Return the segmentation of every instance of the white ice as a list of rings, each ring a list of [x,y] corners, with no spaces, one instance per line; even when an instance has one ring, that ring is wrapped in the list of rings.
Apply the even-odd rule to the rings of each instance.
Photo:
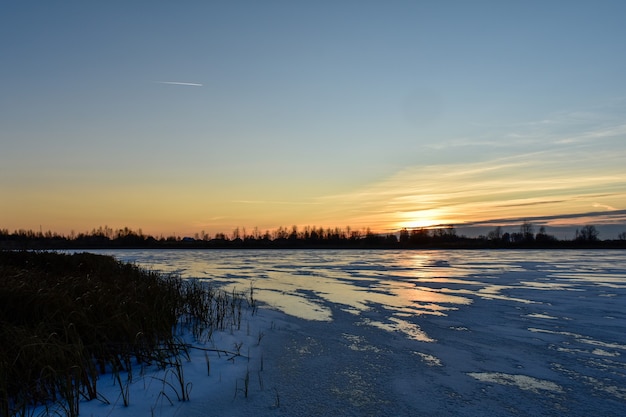
[[[177,401],[178,381],[173,371],[136,370],[128,391],[130,406],[123,406],[120,388],[108,374],[101,377],[98,387],[110,404],[99,401],[81,402],[80,416],[391,416],[554,416],[623,416],[626,405],[626,253],[591,251],[436,251],[426,252],[346,251],[248,251],[121,251],[113,253],[119,258],[164,271],[179,271],[182,275],[213,279],[218,285],[245,290],[253,280],[257,297],[266,304],[254,315],[249,312],[241,329],[216,334],[209,343],[201,343],[185,335],[191,346],[241,352],[241,357],[209,352],[210,376],[204,350],[190,349],[190,361],[184,361],[184,384],[190,391],[190,401]]]

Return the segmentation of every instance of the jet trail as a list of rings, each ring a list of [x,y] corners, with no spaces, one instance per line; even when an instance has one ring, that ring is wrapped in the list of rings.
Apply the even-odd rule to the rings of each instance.
[[[174,81],[155,81],[155,83],[161,84],[176,85],[189,86],[193,86],[202,87],[203,85],[204,84],[198,83],[180,82]]]

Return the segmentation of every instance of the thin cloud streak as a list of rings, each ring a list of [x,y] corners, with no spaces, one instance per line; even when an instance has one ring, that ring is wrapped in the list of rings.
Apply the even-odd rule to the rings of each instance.
[[[521,217],[516,217],[500,218],[474,222],[464,223],[463,226],[481,226],[504,225],[519,224],[524,221],[533,222],[540,224],[553,225],[574,225],[579,224],[579,219],[595,219],[604,223],[620,223],[626,220],[626,210],[617,210],[613,211],[601,211],[556,215]]]
[[[271,205],[315,205],[322,204],[319,202],[295,201],[289,201],[267,200],[233,200],[232,203],[243,204],[248,204]]]
[[[597,203],[595,203],[594,202],[593,207],[598,208],[603,208],[607,210],[608,211],[617,211],[618,209],[609,205]]]
[[[322,199],[331,208],[325,214],[328,219],[348,211],[359,220],[370,220],[370,226],[384,228],[417,227],[421,224],[428,225],[444,224],[469,225],[502,219],[534,218],[557,222],[569,217],[579,219],[592,215],[591,208],[616,209],[615,213],[626,206],[626,174],[621,167],[625,156],[623,152],[584,154],[573,150],[559,155],[558,160],[550,152],[537,152],[474,163],[424,166],[407,168],[390,177],[351,193],[327,196]],[[602,216],[594,217],[607,223],[614,223],[617,219],[606,215],[612,212],[602,212]],[[574,171],[570,170],[572,165],[578,168]]]
[[[499,206],[498,207],[508,208],[512,207],[516,207],[533,206],[540,205],[553,204],[564,203],[568,201],[566,200],[548,200],[546,201],[540,201],[521,203],[506,203]]]
[[[156,81],[153,83],[170,85],[189,86],[202,87],[203,85],[204,84],[200,83],[182,82],[174,81]]]
[[[543,119],[504,124],[470,123],[474,126],[487,129],[480,137],[464,137],[445,140],[425,145],[426,148],[437,150],[448,150],[465,147],[469,148],[504,149],[520,149],[530,146],[538,148],[546,148],[578,146],[589,144],[596,144],[600,141],[609,142],[622,140],[622,136],[626,133],[626,126],[623,122],[622,114],[626,106],[623,99],[618,99],[599,107],[579,110],[556,112]]]

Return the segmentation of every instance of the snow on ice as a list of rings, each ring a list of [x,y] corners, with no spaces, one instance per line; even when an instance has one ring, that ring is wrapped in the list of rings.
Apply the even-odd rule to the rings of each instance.
[[[123,407],[120,390],[111,377],[104,374],[98,384],[109,404],[102,401],[81,402],[80,414],[86,416],[355,416],[557,416],[622,416],[626,407],[626,252],[616,251],[138,251],[108,251],[117,257],[154,269],[212,281],[225,288],[247,289],[252,282],[257,296],[264,305],[254,316],[249,312],[241,329],[214,334],[210,341],[201,343],[184,334],[190,346],[239,352],[239,356],[191,348],[189,360],[183,359],[183,389],[189,389],[190,401],[178,401],[179,379],[172,370],[140,369],[135,372],[128,391],[130,406]]]

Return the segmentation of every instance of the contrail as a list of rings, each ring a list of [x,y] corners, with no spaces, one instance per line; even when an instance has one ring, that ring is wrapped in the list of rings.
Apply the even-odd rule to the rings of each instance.
[[[204,85],[200,83],[197,83],[181,82],[171,81],[155,81],[155,83],[162,84],[175,85],[190,86],[194,86],[201,87]]]

